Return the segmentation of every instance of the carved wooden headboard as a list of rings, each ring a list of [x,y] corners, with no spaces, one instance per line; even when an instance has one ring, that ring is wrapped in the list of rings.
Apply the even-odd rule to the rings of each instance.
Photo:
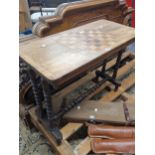
[[[55,16],[42,17],[33,27],[33,34],[37,35],[39,37],[43,37],[63,31],[81,25],[94,21],[101,19],[105,19],[113,21],[127,25],[131,19],[131,14],[133,10],[133,9],[128,7],[125,0],[88,0],[86,1],[80,1],[69,3],[61,4],[57,9]]]

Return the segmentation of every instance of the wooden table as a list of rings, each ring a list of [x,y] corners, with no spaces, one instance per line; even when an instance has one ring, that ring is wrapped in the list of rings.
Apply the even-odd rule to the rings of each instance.
[[[41,114],[42,108],[41,101],[38,93],[36,81],[35,76],[35,72],[42,77],[42,84],[46,105],[47,117],[49,121],[50,127],[53,130],[55,127],[52,120],[54,114],[52,111],[52,106],[50,96],[50,89],[52,85],[54,89],[57,89],[63,85],[72,81],[76,81],[76,78],[86,74],[94,69],[99,66],[103,65],[102,71],[96,72],[96,80],[97,82],[99,77],[107,79],[118,87],[118,84],[115,80],[121,57],[122,54],[127,45],[128,45],[134,41],[134,29],[126,26],[109,21],[105,20],[100,20],[95,22],[88,24],[53,35],[43,38],[37,38],[30,41],[26,41],[20,44],[20,56],[30,67],[29,74],[30,76],[35,98],[39,113]],[[115,55],[118,55],[113,75],[112,77],[108,77],[105,73],[105,67],[107,60]]]
[[[36,39],[20,44],[20,57],[25,61],[39,73],[51,82],[52,84],[57,85],[63,81],[67,81],[72,78],[77,76],[80,72],[86,72],[90,70],[100,63],[106,58],[111,55],[117,52],[121,49],[126,47],[129,43],[133,42],[134,38],[134,29],[129,27],[128,27],[105,20],[99,20],[99,21],[66,31],[58,34],[43,38]]]

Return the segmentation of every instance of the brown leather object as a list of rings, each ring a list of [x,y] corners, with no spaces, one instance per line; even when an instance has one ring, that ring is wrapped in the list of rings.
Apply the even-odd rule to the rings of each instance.
[[[88,135],[91,137],[97,137],[112,138],[134,138],[135,136],[135,129],[134,127],[120,126],[115,126],[99,125],[95,125],[91,124],[90,126],[89,124],[88,131]]]
[[[129,153],[134,154],[135,152],[135,140],[133,139],[104,139],[96,138],[92,140],[91,145],[92,151],[95,153]]]

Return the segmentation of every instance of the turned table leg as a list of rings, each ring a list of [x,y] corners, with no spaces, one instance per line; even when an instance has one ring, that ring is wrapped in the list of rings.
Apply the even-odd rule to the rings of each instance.
[[[112,76],[113,79],[115,80],[117,76],[118,69],[119,69],[122,56],[122,55],[124,51],[125,50],[121,50],[118,54],[116,61],[116,62]],[[120,85],[115,85],[115,90],[117,90],[119,86]]]
[[[58,145],[59,144],[60,144],[62,139],[62,135],[58,127],[58,124],[59,120],[55,120],[53,119],[55,115],[55,113],[53,111],[51,96],[51,93],[50,86],[46,80],[42,79],[42,83],[44,98],[46,106],[47,120],[48,118],[49,131],[51,132],[55,139]]]
[[[115,78],[116,78],[117,74],[120,64],[122,55],[124,51],[123,50],[119,52],[117,58],[116,62],[113,73],[112,77]]]
[[[107,60],[104,60],[102,67],[102,70],[101,71],[97,70],[96,73],[96,77],[92,80],[97,83],[99,78],[100,77],[106,81],[108,81],[115,85],[115,89],[116,91],[121,84],[120,82],[116,80],[118,69],[119,69],[122,56],[122,55],[124,51],[125,50],[121,50],[120,52],[119,50],[117,57],[115,65],[113,71],[112,76],[110,76],[107,74],[106,73],[107,70],[106,69]]]
[[[39,89],[36,81],[36,75],[34,71],[30,69],[28,71],[31,83],[34,96],[37,108],[37,114],[39,117],[40,118],[41,118],[43,113],[42,109],[42,105],[41,100],[39,93]]]
[[[105,73],[106,69],[107,60],[104,60],[103,63],[101,73]],[[100,77],[97,72],[99,71],[96,71],[96,77],[92,80],[96,83],[100,82],[99,81],[99,77]]]

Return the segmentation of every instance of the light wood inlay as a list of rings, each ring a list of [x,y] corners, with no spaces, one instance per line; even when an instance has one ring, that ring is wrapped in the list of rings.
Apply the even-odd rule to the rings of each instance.
[[[20,57],[25,61],[43,76],[51,82],[58,82],[62,80],[68,81],[71,78],[76,77],[80,73],[89,71],[95,67],[93,66],[99,65],[107,57],[116,53],[121,49],[126,47],[130,43],[134,41],[134,29],[126,26],[109,21],[105,20],[99,20],[99,21],[88,24],[63,32],[43,38],[38,39],[34,39],[30,41],[26,41],[20,44]]]

